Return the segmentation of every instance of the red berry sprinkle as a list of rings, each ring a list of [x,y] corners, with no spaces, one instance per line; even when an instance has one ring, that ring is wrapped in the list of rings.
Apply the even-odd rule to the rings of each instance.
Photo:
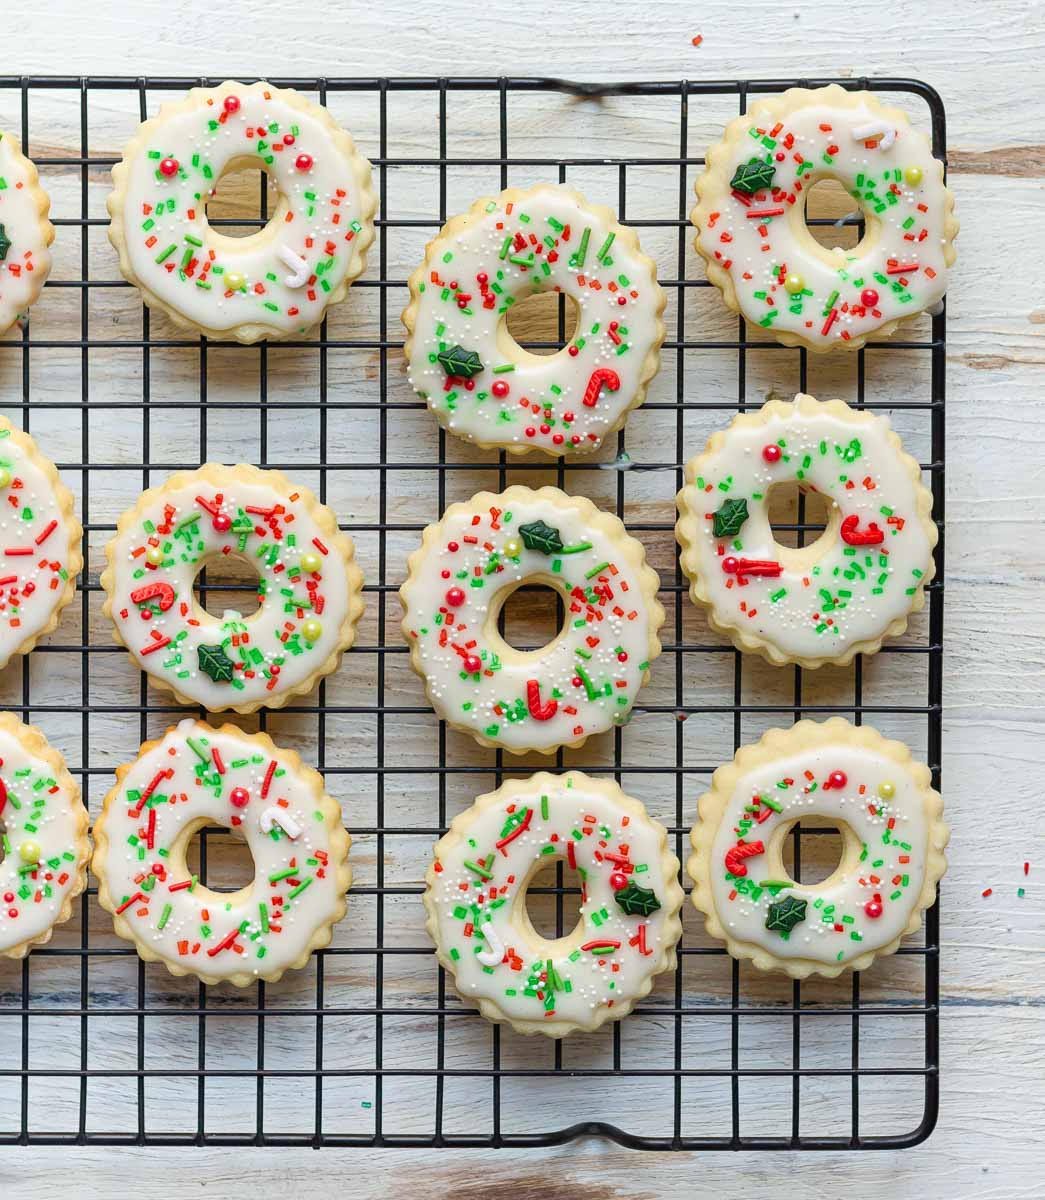
[[[454,586],[447,591],[445,599],[447,604],[452,607],[459,607],[464,604],[466,597],[464,591],[459,587]]]
[[[861,292],[861,303],[868,308],[874,308],[877,304],[879,300],[879,294],[875,289],[867,288]]]
[[[296,168],[301,171],[308,171],[313,165],[313,159],[311,155],[305,154],[299,154],[295,161]]]
[[[249,803],[250,797],[248,792],[245,788],[237,787],[230,792],[229,799],[231,804],[237,808],[243,808]]]
[[[212,524],[214,529],[220,533],[225,533],[229,531],[232,524],[232,520],[227,514],[218,512],[213,518]]]
[[[292,146],[296,141],[295,135],[289,133],[284,135],[283,140],[283,144],[286,146]]]
[[[779,461],[782,455],[781,447],[773,443],[765,445],[762,451],[763,459],[768,463],[775,463]]]
[[[618,871],[611,874],[609,881],[611,888],[615,891],[619,891],[627,886],[627,878],[623,873]]]
[[[179,161],[171,157],[168,157],[161,160],[159,167],[160,173],[164,176],[169,178],[175,176],[179,170]]]
[[[225,97],[223,104],[224,109],[226,113],[232,114],[240,110],[241,103],[238,97],[234,95],[230,95]]]
[[[866,916],[872,919],[877,919],[883,914],[883,906],[881,902],[880,897],[876,895],[872,900],[870,900],[865,904],[864,909]]]
[[[824,786],[825,790],[830,789],[841,789],[845,787],[848,781],[846,773],[838,770],[831,772]]]
[[[628,655],[626,651],[622,651],[618,653],[617,658],[619,662],[623,663],[628,661]]]
[[[504,380],[497,380],[492,384],[491,389],[492,394],[498,398],[503,398],[507,396],[509,392],[509,386]]]
[[[482,660],[476,655],[470,653],[463,661],[463,669],[467,672],[473,674],[482,671]]]
[[[450,541],[447,546],[448,551],[452,553],[456,553],[459,549],[459,544],[455,541]]]
[[[528,426],[525,431],[525,435],[529,438],[533,438],[536,434],[536,430],[533,426]]]
[[[571,344],[568,348],[568,354],[572,357],[576,357],[579,353],[579,348],[575,345]]]
[[[581,687],[583,682],[579,676],[574,676],[571,681],[573,687]]]

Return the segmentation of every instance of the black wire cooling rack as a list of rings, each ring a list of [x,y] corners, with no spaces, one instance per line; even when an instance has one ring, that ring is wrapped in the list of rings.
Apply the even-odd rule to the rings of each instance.
[[[316,763],[346,802],[352,836],[375,852],[374,884],[353,887],[345,927],[369,914],[356,941],[317,952],[307,971],[241,993],[194,983],[176,989],[160,965],[146,967],[126,944],[105,936],[92,885],[74,922],[22,962],[0,965],[0,1144],[538,1147],[595,1135],[638,1149],[865,1149],[913,1146],[932,1132],[938,1109],[938,907],[927,912],[924,935],[888,963],[918,967],[897,990],[863,1002],[857,973],[823,987],[777,980],[774,988],[700,937],[699,920],[690,912],[672,987],[662,985],[626,1021],[564,1045],[524,1039],[485,1022],[448,985],[421,930],[420,885],[389,881],[386,864],[393,839],[427,847],[446,826],[451,782],[460,775],[479,792],[502,782],[500,752],[454,764],[445,727],[432,726],[429,761],[402,760],[394,729],[424,705],[388,702],[393,656],[404,652],[396,619],[384,611],[402,576],[395,536],[417,537],[421,526],[389,519],[402,450],[389,431],[395,414],[422,409],[399,370],[405,278],[389,278],[388,237],[397,228],[433,233],[448,217],[448,184],[465,168],[490,167],[506,186],[528,172],[565,181],[586,164],[615,170],[620,218],[642,230],[666,230],[674,245],[675,277],[661,278],[676,312],[662,355],[675,366],[673,398],[654,388],[643,412],[673,434],[674,459],[650,462],[632,432],[635,472],[616,473],[616,505],[625,517],[628,481],[654,472],[662,520],[628,522],[640,536],[669,536],[684,461],[700,447],[684,440],[684,417],[697,410],[741,410],[762,402],[750,385],[752,354],[790,355],[802,391],[807,387],[807,352],[749,340],[742,318],[733,337],[694,338],[686,326],[687,307],[708,283],[690,247],[692,182],[704,159],[689,152],[693,119],[712,101],[744,109],[756,95],[831,82],[893,94],[927,107],[935,155],[945,158],[945,114],[937,93],[908,79],[786,80],[591,84],[532,78],[272,79],[330,102],[343,93],[376,109],[371,156],[379,195],[378,242],[346,305],[373,288],[378,300],[376,337],[336,336],[325,321],[318,337],[280,344],[315,365],[318,390],[311,401],[281,399],[273,383],[268,349],[151,333],[149,312],[134,307],[141,334],[100,332],[91,314],[95,289],[125,287],[112,263],[99,278],[87,236],[107,219],[91,212],[88,185],[115,162],[92,148],[92,105],[102,93],[136,93],[141,120],[162,100],[219,78],[0,77],[0,112],[42,169],[79,176],[79,214],[54,214],[59,239],[80,235],[79,273],[50,280],[41,307],[62,287],[75,292],[79,325],[41,337],[31,324],[0,345],[3,403],[34,433],[39,415],[55,409],[81,422],[79,459],[58,464],[80,495],[89,570],[80,582],[80,641],[60,630],[23,665],[19,714],[45,727],[62,716],[80,724],[69,761],[95,811],[111,781],[112,763],[99,763],[91,719],[136,718],[141,741],[183,712],[141,681],[137,704],[101,703],[92,680],[132,668],[97,619],[99,550],[115,524],[96,518],[94,477],[107,453],[91,436],[102,409],[141,412],[143,487],[175,468],[153,438],[153,427],[172,410],[199,423],[199,461],[226,457],[214,420],[228,410],[259,423],[259,463],[276,466],[269,453],[270,419],[294,409],[318,412],[318,437],[308,469],[323,499],[342,466],[327,454],[332,422],[343,419],[376,424],[377,455],[364,465],[381,483],[370,514],[341,527],[377,543],[366,591],[378,605],[374,645],[356,645],[341,666],[343,678],[373,662],[374,704],[332,702],[328,680],[313,697],[281,711],[312,725]],[[686,637],[686,585],[677,565],[661,575],[669,619],[660,669],[674,675],[673,695],[635,707],[637,718],[674,720],[663,762],[629,762],[619,728],[601,766],[570,763],[621,778],[657,777],[674,802],[670,833],[684,862],[697,794],[717,761],[695,768],[684,752],[683,719],[712,713],[731,723],[733,747],[754,737],[743,722],[766,715],[779,723],[811,714],[898,721],[918,736],[940,785],[943,601],[945,315],[939,312],[925,340],[896,340],[856,352],[855,404],[925,417],[934,518],[942,531],[926,617],[904,642],[885,647],[878,662],[916,655],[924,662],[925,703],[904,690],[901,704],[865,700],[865,666],[858,659],[846,676],[849,698],[840,703],[810,703],[809,676],[795,667],[791,695],[762,704],[746,698],[745,664],[731,646]],[[511,152],[511,106],[527,95],[564,108],[616,98],[657,98],[678,153],[653,157],[622,140],[620,156],[563,158]],[[399,154],[388,114],[391,98],[408,91],[431,99],[431,153]],[[488,102],[496,117],[496,152],[484,156],[457,149],[447,109],[455,101]],[[436,180],[436,205],[422,219],[390,216],[389,185],[399,171],[430,168]],[[92,396],[99,357],[116,346],[138,355],[140,397]],[[214,355],[232,352],[258,365],[256,400],[226,399],[208,387]],[[363,400],[331,381],[330,356],[347,348],[374,354],[378,396]],[[52,654],[74,655],[82,672],[81,691],[63,703],[38,699],[40,674],[29,669]],[[670,172],[655,218],[629,215],[628,176],[651,165]],[[696,350],[734,355],[736,396],[707,395],[689,357]],[[356,714],[373,721],[362,760],[334,764],[331,722]],[[79,145],[62,146],[30,115],[44,95],[78,111]],[[925,366],[903,394],[866,377],[867,360],[884,354]],[[503,454],[481,460],[503,487],[512,471],[564,486],[567,466],[544,460],[509,464]],[[689,694],[688,665],[728,662],[733,678],[710,703]],[[436,794],[431,820],[405,818],[390,793],[401,778]],[[439,430],[435,512],[445,507],[448,472],[470,468],[459,445]],[[79,356],[80,394],[56,394],[47,385],[47,360],[58,353]],[[151,383],[160,352],[182,356],[190,376],[175,395]],[[404,1018],[431,1049],[405,1063],[396,1048]],[[869,1027],[888,1021],[889,1062],[868,1064]],[[868,1132],[868,1115],[895,1105],[903,1092],[905,1104],[893,1130]],[[373,824],[352,825],[352,789],[372,790]],[[749,1048],[771,1021],[779,1058],[765,1066]],[[106,1062],[97,1045],[116,1027],[123,1058]],[[566,888],[560,866],[553,895],[560,934]],[[414,963],[431,983],[401,983],[402,963]],[[799,503],[795,537],[816,531]],[[412,903],[407,930],[398,930],[400,901]],[[183,1052],[153,1062],[158,1043]],[[116,984],[106,983],[113,962],[125,968]],[[719,985],[692,1002],[708,975]],[[794,873],[800,872],[801,837],[794,838]],[[199,865],[206,879],[207,835],[203,835]],[[69,1111],[60,1121],[50,1086]],[[100,1101],[121,1092],[122,1110]]]

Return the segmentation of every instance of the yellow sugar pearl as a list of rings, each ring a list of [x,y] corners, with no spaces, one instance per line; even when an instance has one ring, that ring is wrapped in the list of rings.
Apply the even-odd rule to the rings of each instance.
[[[227,289],[235,291],[242,289],[246,286],[246,278],[242,273],[234,271],[225,271],[224,281]]]
[[[163,552],[160,547],[150,546],[147,550],[145,555],[147,562],[153,565],[159,565],[163,560]]]
[[[302,555],[299,565],[301,570],[306,573],[311,573],[319,571],[322,565],[322,557],[317,553],[309,552]]]
[[[512,558],[518,557],[522,551],[522,544],[517,538],[510,538],[505,542],[503,552],[505,556]]]
[[[0,467],[0,489],[7,488],[10,484],[12,479],[11,472],[5,467]]]
[[[317,620],[311,619],[304,622],[302,626],[302,633],[306,641],[310,643],[316,642],[320,637],[322,633],[322,624]]]
[[[800,293],[805,288],[805,282],[802,276],[795,274],[791,274],[786,277],[784,286],[787,292],[792,295]]]
[[[904,170],[904,177],[907,184],[913,187],[917,186],[922,181],[923,175],[922,169],[916,166],[910,166]]]
[[[892,798],[895,793],[895,785],[891,782],[886,781],[881,783],[877,789],[878,796],[883,799],[887,800]]]
[[[27,841],[20,844],[19,849],[19,855],[23,862],[27,864],[35,864],[39,862],[41,857],[41,847],[37,842],[31,841]]]

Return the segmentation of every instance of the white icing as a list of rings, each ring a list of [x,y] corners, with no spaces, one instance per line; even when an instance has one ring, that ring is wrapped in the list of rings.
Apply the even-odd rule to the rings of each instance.
[[[180,694],[216,710],[250,704],[268,704],[299,687],[342,647],[342,625],[359,589],[358,577],[333,539],[334,516],[325,509],[329,522],[324,528],[313,511],[311,495],[287,485],[278,473],[256,472],[244,478],[240,468],[225,468],[216,484],[212,465],[147,494],[129,523],[110,544],[111,572],[104,581],[112,599],[111,614],[121,638],[143,670],[165,681]],[[200,607],[193,594],[193,581],[203,566],[219,564],[226,553],[245,559],[259,572],[260,608],[245,619],[230,609],[221,620]],[[201,669],[200,648],[218,645],[235,664],[232,680],[214,679]],[[167,586],[165,597],[135,601],[131,597],[148,586]],[[210,508],[232,524],[226,532],[217,529]],[[316,557],[318,570],[304,570],[305,555]],[[320,623],[320,634],[310,641],[311,621]],[[148,560],[150,550],[162,557],[158,566]],[[149,534],[144,522],[149,521],[157,532]]]
[[[146,125],[126,157],[122,212],[127,250],[136,282],[193,323],[207,330],[232,331],[243,325],[261,325],[279,336],[307,330],[320,321],[330,297],[339,291],[357,254],[356,243],[365,227],[369,242],[373,199],[368,189],[369,167],[340,130],[334,129],[325,111],[271,85],[228,82],[216,89],[194,89],[187,103],[169,107]],[[253,165],[271,174],[280,197],[269,224],[255,235],[234,239],[213,230],[207,221],[206,204],[225,171]],[[167,177],[159,166],[170,158],[178,163],[177,174]],[[228,113],[223,105],[230,95],[239,101],[238,111]],[[230,273],[237,287],[227,286]]]
[[[39,189],[35,167],[22,155],[17,141],[11,134],[0,134],[0,197],[0,228],[4,241],[10,242],[0,261],[0,332],[7,330],[38,296],[51,269],[51,256],[48,248],[53,231],[45,216],[41,216],[38,203]]]
[[[412,558],[410,578],[403,588],[404,630],[437,715],[480,739],[513,750],[549,750],[606,730],[626,720],[647,672],[651,641],[664,615],[649,592],[652,586],[637,545],[620,524],[610,528],[591,519],[591,510],[555,489],[514,488],[502,495],[481,494],[465,505],[454,505],[427,534],[424,548]],[[525,582],[547,584],[562,594],[567,614],[563,630],[547,647],[536,651],[516,652],[497,633],[496,618],[509,594]],[[526,547],[522,529],[539,521],[557,531],[562,550],[551,553]],[[469,655],[481,661],[480,671],[463,669]],[[449,591],[461,592],[459,605],[450,604]],[[539,686],[531,706],[531,680]]]
[[[687,484],[680,495],[680,537],[688,544],[682,562],[691,579],[696,576],[717,624],[763,640],[786,658],[840,658],[855,644],[882,637],[893,621],[909,613],[932,566],[932,546],[919,504],[928,500],[923,487],[911,479],[910,461],[892,442],[887,418],[856,413],[837,402],[822,403],[801,395],[792,404],[772,403],[763,410],[764,424],[741,418],[728,428],[721,444],[697,457],[687,468]],[[767,499],[772,486],[793,481],[824,496],[830,509],[827,529],[819,540],[800,551],[777,544],[770,525]],[[735,536],[715,537],[713,516],[728,501],[746,500],[748,515]],[[779,564],[779,575],[748,575],[738,565],[750,561]],[[849,545],[844,537],[876,536],[872,523],[882,536],[881,544]],[[781,449],[776,463],[765,460],[766,446]]]
[[[670,951],[680,934],[676,915],[681,896],[674,874],[665,876],[665,863],[678,864],[663,852],[663,828],[642,813],[616,789],[605,790],[581,774],[535,776],[522,791],[512,786],[494,794],[494,803],[479,802],[454,822],[453,831],[435,847],[436,869],[429,876],[428,908],[435,913],[435,935],[445,957],[450,957],[459,992],[472,1001],[488,1000],[511,1021],[574,1023],[591,1028],[607,1007],[627,1008],[648,991],[650,977],[665,966],[661,951]],[[526,910],[526,890],[537,871],[559,859],[575,866],[583,887],[577,926],[558,939],[547,940],[535,931]],[[626,913],[615,897],[621,880],[651,891],[660,907],[646,915]],[[567,926],[572,922],[572,897],[566,897]],[[599,943],[606,944],[603,953],[581,948]],[[555,973],[549,993],[549,961]]]
[[[80,889],[80,860],[84,853],[81,830],[86,831],[86,817],[78,794],[69,788],[67,779],[57,779],[52,765],[27,750],[20,737],[7,728],[0,728],[0,822],[2,826],[3,859],[0,863],[0,954],[45,934],[56,921],[69,894]]]
[[[267,745],[226,725],[221,731],[190,720],[169,731],[158,744],[137,759],[105,805],[104,827],[109,847],[100,873],[114,908],[120,909],[136,940],[179,969],[226,979],[237,974],[274,975],[296,964],[308,948],[316,931],[340,917],[344,897],[337,880],[345,849],[336,847],[313,780],[296,768],[278,748],[272,756]],[[237,892],[217,893],[197,881],[189,888],[177,886],[193,879],[184,859],[193,833],[203,826],[223,826],[245,840],[254,862],[254,880]],[[299,829],[295,839],[263,828],[263,816],[273,804]],[[243,805],[232,802],[235,789],[244,789],[249,796]],[[143,807],[141,797],[152,787]]]
[[[571,189],[545,184],[528,193],[508,192],[452,222],[430,245],[424,266],[414,279],[413,332],[408,347],[409,380],[454,434],[480,444],[565,454],[594,450],[634,402],[650,373],[646,358],[658,348],[663,335],[660,313],[664,300],[653,266],[603,207],[590,207]],[[532,294],[560,291],[573,298],[578,306],[577,328],[569,346],[550,356],[523,351],[506,330],[506,314],[511,304]],[[456,346],[476,352],[483,368],[468,381],[450,376],[436,356]]]
[[[0,417],[0,478],[10,477],[6,486],[0,487],[0,667],[24,644],[47,627],[57,609],[67,602],[66,579],[79,570],[80,523],[63,508],[50,473],[31,440],[18,433],[6,420]]]
[[[728,140],[710,152],[715,171],[700,182],[701,203],[694,218],[700,229],[698,241],[702,253],[728,273],[745,319],[823,348],[869,335],[888,323],[932,307],[946,291],[949,202],[939,162],[933,158],[928,140],[903,119],[884,118],[876,103],[863,93],[853,107],[838,102],[829,88],[808,93],[806,104],[778,117],[779,101],[753,108],[748,118],[750,135]],[[856,249],[827,249],[814,241],[805,224],[805,199],[817,180],[837,178],[864,211],[868,232]],[[735,172],[755,158],[774,168],[770,185],[752,194],[731,187]],[[794,293],[784,283],[790,277],[802,283]]]
[[[873,749],[840,743],[783,755],[741,775],[724,810],[712,846],[709,869],[714,908],[725,931],[736,940],[756,945],[783,959],[804,958],[827,964],[843,963],[885,947],[902,934],[919,901],[929,850],[929,822],[920,785],[907,768]],[[819,884],[764,888],[762,882],[789,882],[781,860],[783,840],[795,820],[815,818],[840,823],[845,847],[839,869]],[[806,900],[805,917],[785,936],[766,927],[771,905],[791,899]],[[740,841],[763,844],[764,852],[740,860],[746,871],[742,876],[728,870],[726,856]],[[845,774],[845,785],[824,788],[836,771]],[[765,797],[780,809],[776,812],[762,801],[748,812],[756,796]],[[868,904],[882,907],[879,916],[869,915]],[[768,811],[770,816],[760,822],[756,817]]]

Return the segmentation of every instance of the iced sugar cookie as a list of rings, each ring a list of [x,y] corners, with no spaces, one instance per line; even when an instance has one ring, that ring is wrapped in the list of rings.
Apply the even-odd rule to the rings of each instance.
[[[794,89],[761,101],[727,127],[723,140],[709,149],[705,171],[696,182],[698,204],[690,216],[698,231],[696,248],[706,261],[709,279],[720,289],[729,308],[790,346],[803,345],[814,351],[862,347],[870,335],[891,335],[900,322],[936,305],[945,294],[958,228],[942,162],[933,157],[928,138],[911,127],[903,111],[883,105],[869,92],[851,92],[834,85],[816,90]],[[826,248],[813,239],[804,221],[807,195],[819,179],[838,179],[865,217],[866,233],[854,249]]]
[[[22,723],[10,712],[0,713],[0,903],[0,954],[21,959],[34,946],[49,942],[54,926],[70,919],[74,899],[84,891],[89,853],[88,816],[75,783],[61,754],[50,746],[39,728]]]
[[[941,796],[931,788],[930,772],[899,742],[886,740],[874,729],[834,718],[822,724],[804,720],[788,730],[770,729],[759,742],[740,748],[733,762],[715,771],[710,791],[700,798],[688,871],[694,882],[693,903],[706,914],[708,932],[725,941],[731,956],[751,959],[759,969],[784,971],[798,979],[813,973],[834,977],[846,968],[865,969],[877,955],[895,953],[902,937],[920,928],[922,912],[933,903],[937,883],[946,868],[943,852],[950,832],[942,820]],[[796,882],[785,873],[782,855],[785,837],[798,820],[837,824],[844,844],[840,865],[828,878],[812,886]]]
[[[813,669],[827,662],[848,663],[856,653],[877,653],[884,639],[904,632],[909,614],[924,607],[924,588],[934,574],[933,550],[939,534],[931,518],[932,494],[922,485],[919,464],[903,451],[886,418],[855,410],[838,400],[821,402],[800,393],[793,402],[770,401],[758,412],[738,415],[727,430],[713,434],[704,451],[686,465],[686,483],[679,493],[677,535],[693,601],[707,608],[710,623],[742,650],[757,652],[774,664],[797,663]],[[773,487],[790,482],[823,495],[828,505],[827,529],[817,541],[800,549],[776,543],[769,521],[769,497]]]
[[[213,88],[193,88],[185,99],[161,106],[158,116],[142,124],[113,171],[114,189],[109,198],[110,239],[119,253],[122,275],[139,288],[145,301],[181,325],[213,338],[231,337],[246,343],[301,334],[320,322],[328,306],[341,301],[364,268],[366,252],[373,239],[376,198],[372,190],[370,165],[328,111],[289,89],[230,81]],[[247,237],[224,236],[207,222],[207,204],[226,172],[255,167],[271,175],[279,198],[265,228]]]
[[[107,596],[103,610],[114,621],[116,637],[157,686],[170,689],[182,703],[200,703],[212,711],[252,712],[261,706],[280,707],[294,696],[310,691],[321,677],[335,670],[343,652],[351,645],[362,609],[362,576],[355,562],[353,542],[338,530],[335,515],[308,490],[293,483],[278,471],[210,463],[195,471],[176,474],[160,487],[147,490],[120,519],[115,537],[107,544],[107,566],[100,579]],[[198,572],[231,556],[247,562],[258,572],[259,609],[247,617],[229,609],[219,618],[199,606],[192,588]]]
[[[421,546],[408,559],[408,578],[399,591],[404,609],[403,632],[411,648],[411,660],[439,717],[485,744],[519,754],[531,750],[549,754],[561,745],[578,746],[588,737],[625,722],[660,647],[657,635],[665,614],[657,599],[658,577],[646,563],[644,550],[616,517],[598,510],[590,501],[547,486],[537,491],[515,485],[501,494],[483,493],[449,507],[439,523],[426,527]],[[546,585],[562,595],[566,616],[564,628],[544,649],[522,652],[508,645],[497,631],[498,616],[509,595],[525,583]]]
[[[674,968],[683,893],[677,879],[679,864],[668,848],[666,830],[612,781],[598,781],[577,771],[559,776],[543,773],[506,783],[454,819],[450,832],[437,843],[424,897],[428,929],[443,965],[454,974],[458,991],[490,1020],[508,1022],[519,1032],[561,1037],[577,1029],[590,1030],[623,1017],[650,991],[655,974]],[[559,858],[578,872],[582,893],[577,926],[562,938],[550,940],[536,932],[527,911],[527,888],[538,872]]]
[[[56,629],[61,612],[74,596],[76,578],[82,567],[81,541],[82,529],[76,516],[74,498],[60,481],[56,467],[40,453],[34,440],[0,416],[0,668],[7,664],[13,655],[31,652],[40,638]]]
[[[402,315],[408,334],[405,350],[412,385],[446,429],[481,446],[519,453],[534,449],[558,456],[594,451],[644,399],[646,386],[658,370],[665,300],[653,262],[641,252],[636,234],[618,223],[608,208],[590,204],[573,188],[544,184],[526,190],[508,189],[496,197],[477,200],[468,213],[453,218],[428,246],[425,261],[410,279],[411,302]],[[568,346],[553,356],[524,351],[506,328],[510,306],[530,295],[563,292],[577,303],[577,328]]]
[[[0,334],[10,328],[38,298],[51,269],[50,246],[54,239],[54,229],[49,220],[50,198],[39,184],[36,166],[21,152],[17,138],[8,133],[0,133]]]
[[[264,733],[248,734],[229,724],[218,729],[187,718],[158,740],[144,743],[135,762],[118,767],[116,786],[108,793],[94,831],[96,846],[92,868],[99,881],[98,901],[113,915],[116,933],[132,942],[145,961],[161,961],[173,975],[193,974],[208,984],[227,982],[244,987],[259,978],[274,982],[286,970],[304,967],[313,949],[329,945],[333,925],[344,916],[351,871],[347,861],[350,838],[342,826],[339,804],[325,793],[324,779],[294,752],[278,747]],[[201,827],[224,827],[247,844],[256,870],[252,882],[232,894],[213,891],[189,871],[185,852]]]

